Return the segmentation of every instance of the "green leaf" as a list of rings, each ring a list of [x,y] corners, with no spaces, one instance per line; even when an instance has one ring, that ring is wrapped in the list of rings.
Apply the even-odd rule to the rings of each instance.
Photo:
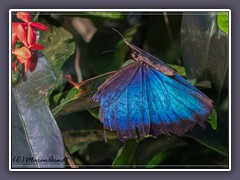
[[[88,111],[91,115],[97,119],[99,119],[99,115],[98,117],[99,113],[99,107],[95,107],[97,108],[88,109]]]
[[[137,147],[137,143],[135,139],[131,139],[133,140],[128,140],[124,145],[119,151],[112,165],[112,167],[117,168],[123,168],[130,167],[132,164],[134,159],[136,147]]]
[[[52,70],[50,65],[43,55],[38,52],[36,52],[38,59],[36,67],[33,71],[26,74],[26,81],[21,82],[13,88],[12,101],[13,99],[12,124],[12,162],[14,168],[63,168],[65,163],[64,158],[64,147],[61,134],[59,129],[46,103],[46,96],[51,88],[54,87],[56,80],[55,74]],[[21,157],[22,162],[16,161],[16,157]],[[57,161],[49,161],[53,157]],[[29,160],[23,158],[31,158]]]
[[[60,104],[60,102],[62,99],[63,93],[61,93],[63,92],[59,93],[53,96],[53,103],[56,104]]]
[[[75,99],[77,99],[77,96],[80,91],[80,90],[74,87],[68,92],[68,93],[66,97],[63,99],[62,99],[60,104],[53,109],[52,108],[52,112],[54,116],[66,106],[67,104]]]
[[[228,34],[228,28],[229,24],[228,21],[229,23],[228,12],[218,12],[217,23],[218,23],[218,27],[227,34]]]
[[[57,89],[61,90],[62,86],[63,74],[62,70],[63,66],[70,57],[74,54],[75,50],[75,44],[73,40],[73,36],[65,29],[61,26],[56,26],[53,24],[48,23],[45,19],[40,19],[40,22],[46,25],[49,29],[46,31],[41,31],[40,34],[39,43],[45,46],[45,48],[41,51],[46,57],[49,61],[53,67],[55,73],[57,77],[57,81],[56,88]]]
[[[208,121],[208,122],[211,126],[213,130],[216,130],[217,128],[217,113],[215,109],[214,109],[211,115],[209,116]]]
[[[148,163],[146,167],[147,168],[152,168],[156,167],[156,165],[160,164],[165,158],[165,154],[164,153],[160,153],[158,154],[151,159]]]
[[[76,88],[72,88],[62,102],[65,103],[63,102],[68,102],[68,101],[73,99],[77,97],[76,96],[79,92],[80,94],[80,90]]]

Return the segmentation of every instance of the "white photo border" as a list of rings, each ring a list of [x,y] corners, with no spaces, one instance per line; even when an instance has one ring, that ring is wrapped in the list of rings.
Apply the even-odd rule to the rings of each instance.
[[[231,9],[10,9],[9,12],[9,171],[231,171]],[[211,12],[219,12],[221,11],[228,12],[229,16],[229,34],[228,32],[229,40],[229,80],[229,85],[228,83],[229,91],[229,140],[229,156],[228,169],[144,169],[146,168],[138,169],[119,169],[115,168],[111,169],[61,169],[63,168],[55,169],[16,169],[11,167],[11,157],[12,159],[11,150],[11,87],[12,89],[11,82],[11,39],[12,35],[11,34],[12,12],[20,12],[18,11],[37,12],[92,12]]]

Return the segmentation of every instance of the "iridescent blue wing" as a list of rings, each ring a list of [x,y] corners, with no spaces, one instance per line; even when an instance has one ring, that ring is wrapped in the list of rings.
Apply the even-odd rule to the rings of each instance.
[[[104,82],[98,89],[97,93],[93,97],[93,101],[100,102],[99,117],[101,121],[104,125],[104,128],[113,131],[117,131],[119,138],[130,137],[134,136],[135,130],[130,129],[130,122],[128,118],[128,100],[131,97],[127,94],[128,92],[128,87],[135,77],[141,65],[141,62],[135,62],[123,68],[118,72]]]
[[[124,69],[120,70],[121,74],[115,73],[117,74],[108,80],[99,88],[98,92],[94,95],[93,100],[100,101],[100,109],[99,116],[100,120],[104,123],[104,128],[112,130],[117,131],[118,137],[122,140],[132,138],[136,138],[136,128],[138,129],[141,136],[149,133],[150,129],[150,117],[148,107],[146,75],[147,75],[144,68],[143,69],[142,62],[137,61],[131,64]]]
[[[136,138],[136,129],[138,129],[140,136],[151,134],[155,136],[161,134],[174,134],[181,135],[198,123],[202,125],[210,114],[212,109],[212,101],[200,91],[185,80],[176,73],[172,76],[167,76],[147,64],[143,62],[138,61],[126,67],[121,70],[103,84],[93,98],[96,101],[100,101],[100,110],[99,117],[104,124],[104,128],[112,130],[117,132],[119,139],[124,140],[132,138]]]
[[[131,65],[126,66],[120,70],[115,74],[105,81],[98,89],[97,93],[93,96],[93,100],[98,101],[96,102],[100,101],[100,106],[108,106],[108,104],[110,104],[114,101],[116,101],[129,84],[135,75],[137,71],[140,66],[140,62],[136,62],[134,63],[129,64]]]
[[[148,97],[149,109],[151,117],[151,130],[150,134],[154,135],[163,134],[167,134],[171,133],[173,134],[182,135],[191,128],[197,123],[203,126],[203,123],[208,117],[211,113],[213,106],[213,101],[196,88],[190,84],[183,78],[176,73],[172,76],[167,76],[149,66],[146,66],[147,71]]]

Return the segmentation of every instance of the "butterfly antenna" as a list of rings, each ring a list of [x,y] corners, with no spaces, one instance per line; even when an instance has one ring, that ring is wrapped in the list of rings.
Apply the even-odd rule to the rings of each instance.
[[[121,36],[126,44],[131,47],[132,51],[133,49],[131,45],[126,39],[119,31],[114,28],[111,29],[113,30]]]
[[[124,40],[125,41],[127,41],[125,37],[117,30],[114,28],[111,29],[113,30],[119,34]]]

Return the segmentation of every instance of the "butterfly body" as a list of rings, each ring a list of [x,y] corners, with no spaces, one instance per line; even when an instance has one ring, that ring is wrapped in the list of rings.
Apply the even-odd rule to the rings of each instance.
[[[162,61],[158,59],[152,55],[141,49],[132,44],[129,43],[127,44],[135,50],[131,53],[132,58],[137,61],[142,61],[151,66],[157,70],[161,72],[166,75],[170,76],[174,76],[173,75],[176,71],[170,67]]]
[[[99,118],[104,125],[104,128],[112,131],[116,131],[120,140],[125,141],[131,138],[137,138],[136,130],[138,131],[141,137],[149,134],[155,136],[162,134],[170,135],[171,134],[182,135],[187,131],[193,128],[196,123],[197,123],[203,126],[203,124],[211,113],[213,106],[213,101],[200,91],[189,83],[166,64],[143,50],[125,41],[131,48],[133,52],[131,53],[132,57],[135,61],[119,70],[118,72],[104,82],[93,97],[93,101],[100,102]]]

